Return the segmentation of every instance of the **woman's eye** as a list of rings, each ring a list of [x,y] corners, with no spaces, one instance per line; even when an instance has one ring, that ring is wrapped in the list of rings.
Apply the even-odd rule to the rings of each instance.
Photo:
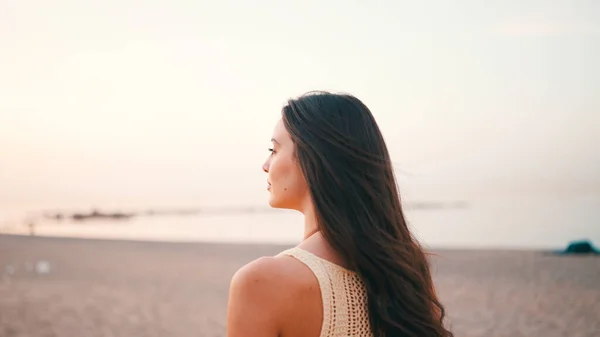
[[[274,154],[275,152],[276,151],[272,148],[267,149],[272,153],[270,154]]]

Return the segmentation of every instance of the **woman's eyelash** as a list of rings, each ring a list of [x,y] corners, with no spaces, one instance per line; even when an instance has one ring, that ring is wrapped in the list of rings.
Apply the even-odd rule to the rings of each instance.
[[[272,148],[267,149],[272,153],[275,153],[275,150]]]

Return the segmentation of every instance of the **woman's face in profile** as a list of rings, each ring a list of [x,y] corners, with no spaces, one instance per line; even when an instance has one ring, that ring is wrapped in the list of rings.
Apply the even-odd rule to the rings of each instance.
[[[295,145],[286,129],[282,120],[280,119],[275,126],[271,140],[272,144],[270,156],[263,165],[263,169],[268,175],[268,190],[270,194],[269,203],[271,207],[278,208],[294,209],[301,211],[309,199],[307,185],[295,156]]]

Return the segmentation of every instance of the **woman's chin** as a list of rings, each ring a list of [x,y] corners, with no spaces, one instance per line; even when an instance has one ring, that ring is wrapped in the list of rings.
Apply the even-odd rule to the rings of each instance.
[[[274,196],[271,191],[271,194],[269,198],[269,203],[270,207],[279,209],[283,208],[287,208],[284,201],[283,203],[282,200],[280,200],[274,197]]]
[[[269,200],[269,206],[273,208],[281,208],[278,205],[278,204],[275,199],[271,197]]]

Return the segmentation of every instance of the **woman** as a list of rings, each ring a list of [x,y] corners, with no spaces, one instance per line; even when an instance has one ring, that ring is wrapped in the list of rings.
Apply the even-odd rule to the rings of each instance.
[[[271,154],[262,168],[268,175],[269,203],[271,207],[297,210],[304,214],[304,239],[299,245],[273,257],[264,257],[250,263],[239,270],[231,280],[227,324],[228,337],[281,336],[287,337],[350,336],[454,336],[443,327],[444,310],[436,296],[425,253],[410,233],[404,217],[389,154],[381,133],[369,109],[358,99],[349,95],[312,92],[295,99],[289,100],[273,133]]]

